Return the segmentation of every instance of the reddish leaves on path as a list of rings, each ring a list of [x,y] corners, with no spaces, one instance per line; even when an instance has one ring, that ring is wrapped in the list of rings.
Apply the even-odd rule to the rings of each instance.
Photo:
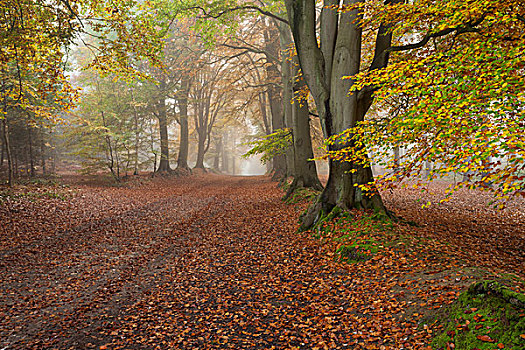
[[[138,186],[120,188],[80,186],[66,200],[49,198],[32,202],[23,198],[2,204],[0,214],[5,233],[0,248],[0,349],[214,349],[411,349],[424,348],[433,332],[431,325],[418,325],[422,309],[438,308],[454,299],[469,282],[470,276],[458,270],[461,262],[433,250],[445,248],[437,242],[421,247],[402,242],[384,248],[371,259],[355,264],[337,263],[333,257],[333,247],[307,234],[296,234],[297,218],[306,205],[292,206],[280,202],[281,193],[266,177],[246,178],[209,175],[200,177],[160,179]]]
[[[474,265],[490,268],[494,267],[501,268],[519,275],[525,279],[525,199],[519,197],[508,203],[506,210],[499,210],[488,204],[494,198],[488,193],[477,190],[461,189],[453,194],[450,201],[442,204],[435,204],[444,198],[445,190],[448,184],[438,182],[430,184],[427,192],[422,193],[420,189],[409,188],[402,188],[382,194],[386,204],[395,211],[396,215],[418,224],[419,228],[413,228],[412,233],[427,237],[432,237],[441,241],[451,243],[456,249],[456,254],[468,260]],[[429,201],[433,203],[430,207],[422,209],[422,205]]]

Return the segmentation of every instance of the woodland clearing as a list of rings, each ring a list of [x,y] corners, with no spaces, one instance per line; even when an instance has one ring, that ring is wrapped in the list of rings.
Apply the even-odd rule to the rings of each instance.
[[[286,204],[281,201],[283,193],[268,177],[240,177],[209,174],[177,178],[159,177],[153,179],[138,177],[120,186],[110,186],[77,176],[63,177],[61,184],[19,186],[2,192],[0,206],[0,349],[209,349],[422,349],[427,347],[433,335],[441,331],[439,324],[430,321],[430,314],[441,310],[474,282],[486,278],[497,279],[515,290],[524,292],[524,202],[513,203],[504,211],[492,210],[478,193],[459,190],[448,204],[422,209],[418,190],[402,189],[384,195],[387,206],[405,220],[400,223],[373,220],[368,213],[355,211],[345,220],[326,224],[315,231],[297,233],[299,216],[309,203]],[[423,202],[443,188],[438,184],[433,187],[434,194],[423,194]],[[493,339],[492,347],[499,346],[498,339]]]

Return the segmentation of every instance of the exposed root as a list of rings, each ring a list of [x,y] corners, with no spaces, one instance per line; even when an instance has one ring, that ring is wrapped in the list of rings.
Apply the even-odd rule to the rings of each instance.
[[[188,167],[189,168],[177,168],[173,171],[173,175],[178,176],[188,176],[192,174],[192,169]]]

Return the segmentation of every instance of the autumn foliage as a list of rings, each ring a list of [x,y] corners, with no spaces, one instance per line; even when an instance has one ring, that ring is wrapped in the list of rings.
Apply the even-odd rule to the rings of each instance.
[[[422,1],[386,6],[370,1],[362,9],[366,15],[363,20],[364,28],[375,27],[382,23],[390,23],[397,42],[390,48],[391,64],[383,69],[358,74],[350,93],[357,94],[373,88],[377,102],[375,115],[329,141],[329,144],[347,144],[346,148],[337,147],[329,154],[333,159],[369,164],[369,160],[385,168],[386,173],[377,177],[376,184],[388,188],[410,178],[433,180],[456,174],[465,175],[449,187],[451,192],[465,186],[485,189],[504,201],[524,194],[525,145],[523,139],[525,123],[524,92],[525,83],[523,54],[525,49],[525,9],[520,1]],[[393,148],[403,148],[406,152],[398,159],[394,159]],[[434,164],[429,170],[428,163]]]

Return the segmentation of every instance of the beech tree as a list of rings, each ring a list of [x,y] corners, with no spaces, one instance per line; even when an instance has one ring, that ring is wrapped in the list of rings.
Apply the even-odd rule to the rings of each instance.
[[[362,121],[373,100],[372,91],[364,90],[359,93],[348,96],[349,91],[354,83],[354,79],[341,79],[359,73],[363,54],[362,49],[363,35],[359,21],[362,17],[361,9],[357,8],[339,12],[339,1],[325,0],[319,16],[320,25],[319,44],[317,38],[317,14],[315,0],[285,0],[289,22],[292,32],[300,66],[307,84],[313,96],[322,123],[325,139],[338,134]],[[340,162],[329,158],[330,168],[328,181],[324,190],[303,218],[302,228],[308,228],[337,208],[345,210],[355,207],[368,208],[386,212],[381,198],[377,192],[369,192],[365,194],[359,185],[370,183],[373,177],[370,167],[361,163]],[[375,55],[368,69],[373,70],[387,66],[389,54],[385,51],[391,46],[392,36],[389,24],[382,23],[377,32],[374,51]],[[331,144],[330,150],[341,148],[342,144]],[[344,1],[342,6],[354,4],[358,1]],[[386,1],[391,4],[396,1]]]
[[[453,174],[466,174],[448,188],[449,194],[461,187],[478,188],[492,192],[502,205],[508,199],[525,195],[525,144],[523,140],[525,117],[525,82],[523,54],[525,50],[525,7],[522,1],[502,0],[446,1],[419,0],[397,6],[385,6],[375,3],[363,8],[369,14],[362,25],[375,27],[382,22],[393,23],[391,31],[395,31],[400,38],[389,50],[392,54],[393,63],[382,69],[370,72],[363,72],[353,77],[358,82],[352,87],[353,95],[359,96],[364,91],[373,89],[380,104],[386,105],[390,101],[404,101],[404,107],[395,113],[387,113],[364,122],[333,139],[333,145],[345,140],[359,141],[373,147],[374,159],[385,167],[387,171],[375,183],[384,188],[396,186],[408,178],[429,181]],[[352,162],[368,163],[366,153],[354,148],[346,147],[331,153],[333,157]],[[397,162],[382,162],[390,151],[403,146],[405,153],[397,157]],[[428,162],[433,162],[434,166],[429,170]]]

